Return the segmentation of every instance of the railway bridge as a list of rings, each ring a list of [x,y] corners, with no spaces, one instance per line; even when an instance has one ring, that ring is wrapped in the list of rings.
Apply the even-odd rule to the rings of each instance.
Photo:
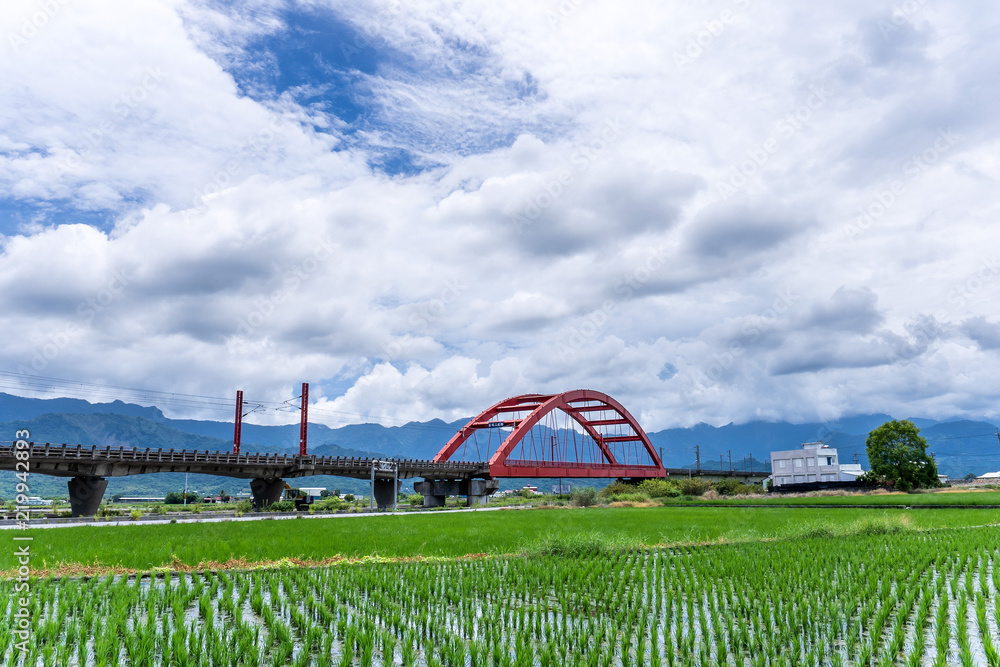
[[[431,460],[335,457],[307,455],[306,439],[308,385],[303,385],[303,405],[299,455],[241,453],[242,396],[238,393],[233,451],[141,449],[132,447],[97,447],[17,441],[0,446],[0,470],[67,477],[72,515],[87,516],[97,513],[110,477],[163,472],[197,473],[249,479],[255,507],[261,508],[280,499],[285,479],[317,475],[332,475],[371,480],[373,500],[381,507],[394,506],[401,478],[424,478],[414,484],[427,507],[442,506],[449,495],[466,495],[469,505],[483,504],[499,487],[500,478],[611,478],[637,480],[675,475],[719,475],[719,472],[666,469],[644,431],[623,406],[608,395],[587,389],[554,394],[528,394],[505,399],[481,412],[458,431]],[[729,475],[757,480],[764,475],[734,471]]]

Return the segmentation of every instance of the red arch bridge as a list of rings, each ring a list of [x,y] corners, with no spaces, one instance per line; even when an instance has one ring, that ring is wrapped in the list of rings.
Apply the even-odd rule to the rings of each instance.
[[[500,478],[612,478],[632,480],[680,475],[726,475],[759,479],[768,474],[763,471],[710,471],[664,468],[659,455],[634,417],[612,397],[596,391],[578,390],[555,394],[531,394],[507,398],[481,412],[458,431],[431,460],[328,457],[307,455],[305,437],[307,389],[304,385],[299,455],[240,453],[241,406],[238,398],[233,452],[97,447],[15,441],[0,447],[0,469],[67,477],[71,508],[75,516],[94,515],[99,508],[109,477],[162,472],[185,472],[249,479],[254,502],[258,508],[280,500],[285,479],[315,475],[333,475],[371,480],[373,503],[381,507],[394,506],[400,479],[422,477],[415,485],[428,507],[443,505],[447,495],[467,495],[469,505],[481,504],[498,489]]]

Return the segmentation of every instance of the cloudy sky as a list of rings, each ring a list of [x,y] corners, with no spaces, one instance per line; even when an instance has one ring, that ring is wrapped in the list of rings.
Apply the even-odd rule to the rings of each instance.
[[[803,421],[884,410],[898,416],[1000,416],[1000,263],[995,222],[1000,212],[999,10],[993,2],[721,0],[715,1],[389,1],[7,0],[0,11],[0,350],[5,390],[15,392],[26,375],[189,394],[284,401],[310,381],[317,422],[459,419],[510,395],[590,387],[616,396],[649,428],[756,419]],[[194,404],[172,414],[225,419]]]

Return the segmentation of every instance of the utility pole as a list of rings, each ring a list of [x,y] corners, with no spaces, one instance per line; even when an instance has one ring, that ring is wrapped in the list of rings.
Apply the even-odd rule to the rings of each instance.
[[[241,446],[241,433],[243,410],[243,391],[238,389],[237,393],[235,417],[234,434],[233,454],[239,455]]]
[[[732,457],[731,450],[732,449],[728,450],[729,463],[730,467],[730,472],[732,473],[733,472],[732,461]]]
[[[750,472],[752,476],[753,470],[753,456],[752,451],[749,455],[750,467]]]
[[[854,463],[857,464],[859,463],[859,455],[857,451],[855,451],[853,455]]]
[[[720,452],[720,475],[725,471],[724,467],[723,456]]]
[[[701,446],[697,445],[695,446],[696,452],[696,470],[700,473],[701,469],[700,462],[700,447]]]
[[[302,383],[301,407],[300,424],[299,456],[307,456],[307,435],[308,413],[308,391],[309,387],[308,383]]]

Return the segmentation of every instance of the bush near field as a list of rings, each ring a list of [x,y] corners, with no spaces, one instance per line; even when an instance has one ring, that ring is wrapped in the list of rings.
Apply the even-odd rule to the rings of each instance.
[[[724,479],[713,483],[702,479],[691,478],[687,479],[669,480],[656,478],[644,480],[636,486],[617,481],[605,487],[598,495],[603,503],[622,502],[640,502],[663,498],[678,498],[682,496],[702,497],[707,494],[718,496],[753,495],[762,492],[758,486],[745,484],[736,479]]]
[[[601,499],[611,499],[616,496],[625,495],[631,495],[637,493],[637,486],[628,484],[620,481],[615,481],[602,489],[598,494]]]
[[[665,498],[663,497],[674,498],[683,495],[677,484],[671,481],[660,479],[648,479],[641,482],[637,487],[640,492],[645,494],[651,498]]]
[[[589,507],[598,503],[598,493],[596,489],[592,487],[579,487],[571,492],[571,500],[573,505],[580,507]]]
[[[310,506],[314,512],[334,512],[345,509],[350,505],[344,500],[336,496],[329,496],[321,500],[316,501]]]
[[[694,478],[680,480],[678,485],[682,495],[695,496],[700,496],[710,489],[711,485],[708,481]]]
[[[291,500],[280,500],[269,505],[265,509],[265,511],[272,512],[289,512],[295,510],[295,503]]]
[[[761,494],[761,488],[757,485],[746,484],[736,479],[724,479],[714,483],[713,487],[718,494],[723,496],[744,495]]]

